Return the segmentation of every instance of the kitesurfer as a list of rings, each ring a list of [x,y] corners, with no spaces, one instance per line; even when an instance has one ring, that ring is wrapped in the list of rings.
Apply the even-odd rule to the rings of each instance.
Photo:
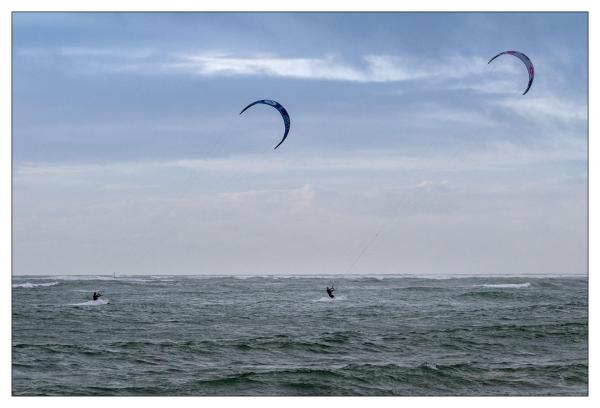
[[[93,295],[93,300],[95,301],[99,299],[102,295],[102,293],[100,292],[94,292]]]
[[[327,287],[326,286],[326,291],[329,297],[333,299],[334,298],[336,297],[333,295],[333,291],[335,290],[333,286],[333,284],[331,288]]]

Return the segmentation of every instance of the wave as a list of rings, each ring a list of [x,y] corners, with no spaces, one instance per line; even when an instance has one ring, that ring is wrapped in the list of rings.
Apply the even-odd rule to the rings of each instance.
[[[59,284],[59,282],[40,283],[36,283],[24,282],[26,283],[21,283],[13,284],[12,287],[15,288],[27,288],[46,287],[53,286]]]
[[[159,280],[154,279],[134,278],[119,278],[118,280],[122,282],[131,283],[139,283],[158,282],[162,280]]]
[[[72,306],[97,306],[109,304],[109,301],[107,300],[100,299],[96,300],[91,300],[86,302],[70,304],[68,305]]]
[[[56,275],[58,276],[53,276],[52,279],[71,281],[86,280],[114,280],[113,276],[103,275]]]
[[[496,288],[526,288],[530,286],[530,282],[527,282],[523,283],[517,283],[497,284],[490,284],[474,285],[475,287]]]

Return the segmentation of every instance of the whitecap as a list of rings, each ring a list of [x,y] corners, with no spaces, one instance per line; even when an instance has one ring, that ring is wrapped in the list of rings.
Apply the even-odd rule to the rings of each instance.
[[[43,287],[47,287],[56,285],[60,282],[39,283],[35,283],[25,282],[26,283],[21,283],[13,284],[12,287],[15,288],[28,288]]]
[[[51,277],[54,279],[63,280],[75,281],[80,280],[113,280],[113,276],[103,275],[59,275]]]
[[[526,288],[530,286],[530,282],[526,282],[524,283],[520,283],[500,284],[490,284],[474,285],[479,287],[494,288]]]

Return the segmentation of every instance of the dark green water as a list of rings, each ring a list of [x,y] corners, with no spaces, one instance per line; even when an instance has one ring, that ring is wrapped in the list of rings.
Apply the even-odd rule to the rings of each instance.
[[[139,277],[113,278],[102,277],[13,277],[12,389],[14,395],[588,395],[588,283],[586,278],[480,277],[437,279],[398,277],[293,278],[289,277]],[[98,305],[84,304],[90,300],[92,290],[103,289],[110,303]],[[333,281],[337,289],[335,302],[325,297],[324,287]]]

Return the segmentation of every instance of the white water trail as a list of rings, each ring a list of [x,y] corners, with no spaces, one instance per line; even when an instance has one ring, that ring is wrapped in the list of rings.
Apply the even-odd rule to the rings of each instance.
[[[68,305],[72,306],[97,306],[109,304],[109,301],[107,300],[100,299],[96,300],[91,300],[86,302],[70,304]]]

